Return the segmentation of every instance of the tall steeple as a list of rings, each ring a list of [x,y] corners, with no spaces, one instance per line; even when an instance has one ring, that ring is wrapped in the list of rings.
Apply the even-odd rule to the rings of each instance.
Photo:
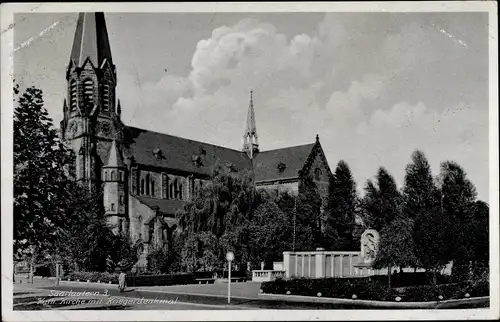
[[[86,59],[89,59],[95,68],[100,68],[105,59],[112,65],[112,58],[105,20],[104,13],[100,12],[94,13],[89,12],[87,13],[79,13],[70,60],[70,61],[74,66],[81,67],[84,65]]]
[[[243,152],[246,152],[250,159],[253,159],[258,152],[259,151],[258,146],[258,139],[256,127],[254,106],[253,103],[253,90],[250,93],[250,101],[248,110],[247,121],[245,132],[243,137],[244,141],[243,148]]]
[[[108,159],[108,153],[111,149],[113,140],[121,141],[122,132],[120,116],[117,112],[116,99],[116,68],[113,64],[104,13],[100,12],[96,13],[87,12],[78,14],[78,16],[72,48],[66,73],[67,87],[67,95],[66,102],[63,108],[64,118],[61,124],[61,131],[62,137],[72,149],[76,156],[76,179],[89,182],[90,187],[99,187],[101,179],[101,168]]]

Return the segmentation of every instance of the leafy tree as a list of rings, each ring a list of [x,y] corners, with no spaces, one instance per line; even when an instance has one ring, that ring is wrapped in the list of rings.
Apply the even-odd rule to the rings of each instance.
[[[212,232],[198,232],[200,233],[188,234],[183,248],[181,254],[182,262],[182,266],[191,272],[204,271],[214,271],[222,268],[223,261],[220,260],[219,256],[219,244],[218,239]]]
[[[436,285],[436,279],[438,272],[444,268],[453,258],[453,245],[451,242],[454,234],[450,228],[453,224],[452,218],[442,211],[438,206],[432,209],[421,211],[416,217],[413,232],[413,237],[415,244],[415,253],[420,266],[426,269],[430,274],[433,285]]]
[[[406,171],[404,181],[403,195],[404,203],[404,210],[405,215],[414,220],[420,212],[428,212],[436,206],[435,192],[436,188],[433,179],[429,163],[423,152],[417,150],[412,153],[411,158],[412,162],[406,166]]]
[[[330,180],[329,189],[326,205],[326,231],[329,235],[325,236],[326,240],[325,247],[337,250],[350,250],[359,249],[359,243],[354,239],[355,221],[357,212],[358,200],[356,185],[349,167],[345,161],[341,160],[337,165],[333,176]]]
[[[67,178],[63,170],[68,161],[68,153],[59,138],[47,111],[43,106],[43,98],[42,91],[32,86],[18,97],[14,112],[14,144],[13,148],[14,174],[14,257],[18,259],[28,257],[33,269],[37,261],[42,260],[54,252],[54,245],[57,239],[56,228],[61,226],[64,222],[65,218],[64,212],[61,208],[61,192],[65,191],[67,184]],[[13,91],[16,95],[20,92],[16,86]]]
[[[450,228],[453,224],[453,220],[449,215],[442,211],[441,202],[442,196],[441,192],[435,185],[428,160],[422,152],[417,150],[412,155],[412,162],[406,166],[405,185],[403,189],[404,207],[404,214],[414,221],[413,235],[415,255],[419,264],[429,272],[432,284],[436,284],[436,274],[447,264],[453,259],[453,233]]]
[[[418,261],[414,251],[413,228],[414,224],[412,219],[400,217],[394,219],[381,230],[381,239],[378,252],[373,266],[378,269],[385,268],[389,268],[389,277],[391,273],[390,269],[394,267],[415,267],[419,266]]]
[[[321,196],[311,176],[303,176],[299,182],[299,192],[296,205],[295,228],[295,250],[311,250],[321,245],[321,228],[320,224],[321,218]]]
[[[227,171],[222,167],[217,167],[209,184],[205,186],[200,194],[187,203],[185,210],[178,215],[180,228],[189,235],[198,235],[202,233],[209,233],[216,237],[217,249],[212,250],[221,264],[225,262],[225,252],[230,249],[235,251],[235,262],[245,262],[249,259],[248,240],[248,227],[253,211],[257,205],[252,173],[248,172],[242,172],[238,173]],[[202,242],[199,237],[196,242],[190,237],[186,238],[185,252],[196,255],[198,247],[195,243]],[[192,260],[192,263],[186,266],[196,267],[198,261]]]
[[[180,265],[181,261],[181,254],[182,248],[184,244],[183,236],[179,235],[180,236],[174,236],[173,240],[173,244],[170,248],[164,247],[156,247],[149,253],[147,258],[148,270],[156,274],[177,272],[181,269]]]
[[[376,178],[376,185],[369,179],[365,188],[366,193],[361,202],[361,207],[366,215],[367,222],[369,227],[380,232],[395,219],[401,216],[402,204],[402,197],[398,189],[394,179],[385,168],[381,167],[378,171]]]
[[[476,192],[474,185],[467,179],[465,171],[456,163],[451,161],[442,162],[440,176],[442,196],[442,208],[445,213],[453,219],[453,225],[448,228],[453,230],[453,238],[449,241],[453,244],[454,256],[453,273],[455,278],[459,280],[463,280],[469,272],[472,273],[470,266],[475,256],[474,251],[475,235],[474,221]]]
[[[365,188],[366,193],[361,203],[361,207],[366,215],[365,216],[368,227],[380,231],[381,239],[379,250],[374,264],[377,268],[381,268],[385,267],[389,269],[389,277],[391,267],[401,267],[414,266],[418,263],[414,253],[413,230],[413,220],[406,217],[402,211],[402,197],[393,178],[384,167],[380,167],[376,177],[376,184],[369,180]]]
[[[250,226],[250,234],[251,248],[253,252],[253,257],[256,262],[265,262],[268,266],[274,261],[282,260],[283,252],[291,249],[290,247],[292,240],[292,224],[290,219],[278,206],[274,201],[270,200],[258,206],[254,214],[252,222]]]
[[[477,276],[488,269],[489,259],[489,208],[488,204],[483,201],[476,201],[475,206],[473,220],[472,225],[473,229],[472,233],[474,238],[473,243],[474,248],[473,249],[475,265],[474,266],[474,274]]]

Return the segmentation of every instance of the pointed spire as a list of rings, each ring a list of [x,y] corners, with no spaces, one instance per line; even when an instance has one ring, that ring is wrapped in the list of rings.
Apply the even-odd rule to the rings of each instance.
[[[63,112],[66,113],[68,108],[67,106],[67,102],[65,98],[64,100],[63,105]]]
[[[82,67],[86,59],[89,58],[95,68],[99,68],[106,58],[112,66],[112,60],[104,13],[100,12],[94,13],[89,12],[85,13],[79,13],[70,59],[75,66]]]
[[[258,139],[256,127],[255,116],[253,101],[253,91],[250,91],[250,101],[248,110],[247,121],[245,132],[243,138],[244,141],[243,146],[243,152],[246,152],[250,159],[253,159],[254,155],[259,152],[258,143]]]
[[[319,143],[319,134],[316,134],[316,143]]]
[[[250,91],[250,101],[248,111],[246,128],[245,132],[244,137],[253,137],[257,138],[257,133],[256,129],[255,116],[253,101],[253,91]]]
[[[114,140],[113,139],[112,143],[107,164],[106,167],[123,167],[124,165],[123,159],[121,154],[117,147],[116,141]]]

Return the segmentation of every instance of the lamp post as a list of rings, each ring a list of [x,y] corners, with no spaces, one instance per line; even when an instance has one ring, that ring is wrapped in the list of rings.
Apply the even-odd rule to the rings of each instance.
[[[228,262],[228,304],[230,304],[230,296],[231,278],[231,264],[234,259],[234,254],[232,251],[228,251],[226,255],[226,258]]]

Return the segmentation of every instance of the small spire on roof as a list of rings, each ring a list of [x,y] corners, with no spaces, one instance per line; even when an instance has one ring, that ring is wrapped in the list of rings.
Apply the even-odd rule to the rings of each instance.
[[[119,167],[124,165],[122,156],[119,151],[115,140],[113,139],[111,147],[107,165],[105,166],[112,167]]]
[[[319,134],[316,134],[316,142],[319,142]]]

